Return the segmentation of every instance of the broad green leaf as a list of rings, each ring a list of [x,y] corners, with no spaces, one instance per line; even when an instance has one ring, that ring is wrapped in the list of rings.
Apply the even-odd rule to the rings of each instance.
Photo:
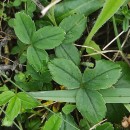
[[[121,70],[120,65],[117,64],[110,61],[102,60],[100,60],[96,62],[96,65],[94,69],[91,69],[87,68],[84,73],[83,78],[83,83],[85,86],[85,88],[92,89],[92,90],[96,90],[110,88],[111,86],[117,82],[121,74]]]
[[[102,90],[98,91],[101,93],[105,100],[105,102],[110,103],[130,103],[130,88],[109,88],[111,89]]]
[[[70,114],[69,115],[63,115],[64,120],[66,120],[63,122],[60,130],[79,130],[76,123],[75,123],[73,116],[71,116]],[[66,121],[66,122],[65,122]]]
[[[76,95],[76,104],[77,108],[84,118],[86,118],[89,122],[93,123],[97,123],[101,121],[105,116],[106,110],[105,102],[102,96],[97,91],[85,89],[79,89]]]
[[[48,59],[48,55],[46,51],[44,50],[40,50],[42,49],[35,48],[31,46],[29,48],[28,46],[27,53],[27,59],[30,65],[37,71],[42,71],[42,70],[44,67],[44,63],[48,61],[49,57]]]
[[[60,114],[53,114],[45,123],[45,124],[41,130],[59,130],[61,128],[62,122],[62,115]]]
[[[62,20],[62,21],[59,26],[63,29],[64,29],[66,33],[65,38],[63,42],[64,44],[67,43],[72,43],[76,41],[76,40],[80,38],[84,31],[86,27],[86,23],[87,21],[85,17],[83,16],[85,15],[81,15],[81,14],[79,15],[73,15],[66,18]]]
[[[24,13],[20,12],[16,14],[15,17],[14,24],[16,25],[14,27],[15,33],[20,40],[21,41],[26,44],[31,44],[31,39],[33,34],[36,30],[35,25],[30,16],[29,16]]]
[[[84,44],[85,45],[87,45],[91,40],[94,35],[99,29],[100,28],[101,28],[103,24],[107,22],[118,10],[123,4],[126,0],[119,0],[115,2],[114,0],[106,0],[106,1],[100,14],[97,20],[96,21],[96,22],[94,26],[88,36]]]
[[[13,120],[17,117],[20,112],[21,106],[21,102],[19,98],[16,97],[18,96],[13,96],[15,97],[11,98],[8,105],[5,113],[5,117],[2,123],[4,126],[11,126],[13,124]]]
[[[4,91],[6,92],[2,92],[0,95],[0,106],[1,106],[7,103],[15,94],[11,91]]]
[[[32,39],[32,43],[36,48],[43,49],[52,49],[58,46],[62,43],[64,39],[65,33],[60,27],[47,26],[45,27],[44,27],[35,32]]]
[[[76,107],[75,105],[71,104],[66,104],[62,109],[63,112],[67,115],[71,113]]]
[[[30,109],[34,108],[38,106],[38,102],[34,101],[36,100],[34,99],[30,96],[23,92],[19,92],[17,95],[17,97],[21,100],[21,104],[23,109]]]
[[[108,122],[105,123],[99,126],[97,126],[96,130],[114,130],[114,128],[112,124]]]
[[[87,44],[85,45],[87,46],[86,49],[87,53],[90,54],[90,56],[97,60],[101,60],[101,53],[100,55],[101,50],[99,46],[100,45],[98,45],[93,41],[91,41]],[[99,53],[95,55],[91,55],[92,54],[94,54],[95,53]]]
[[[55,91],[47,91],[33,92],[29,92],[33,97],[37,99],[48,100],[59,102],[66,102],[75,103],[75,99],[77,91],[78,90],[58,90],[60,91],[57,90]]]
[[[66,17],[71,15],[74,14],[85,14],[85,16],[87,16],[97,10],[101,7],[103,6],[104,0],[95,0],[97,1],[93,0],[64,0],[64,1],[57,5],[55,9],[55,15],[57,20],[60,21]]]
[[[126,64],[128,63],[120,62],[119,61],[119,65],[120,65],[122,69],[122,73],[119,79],[115,85],[114,86],[114,87],[119,88],[130,88],[130,67]]]
[[[77,48],[72,44],[62,44],[56,48],[55,51],[56,55],[58,58],[62,58],[71,60],[74,64],[79,65],[80,63],[80,55]]]
[[[80,86],[81,81],[82,77],[82,75],[79,69],[72,61],[65,59],[53,59],[55,60],[50,61],[48,66],[51,74],[52,74],[52,76],[53,80],[61,85],[64,85],[66,88],[71,89],[79,88]]]

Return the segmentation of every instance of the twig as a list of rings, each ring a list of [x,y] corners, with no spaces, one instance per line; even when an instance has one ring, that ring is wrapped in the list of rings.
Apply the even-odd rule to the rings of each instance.
[[[40,0],[32,0],[39,8],[41,10],[42,18],[48,11],[48,10],[54,6],[62,0],[55,0],[55,1],[50,3],[50,4],[45,7],[38,1]]]
[[[98,55],[99,54],[103,54],[111,52],[118,52],[118,50],[108,50],[104,51],[101,51],[96,53],[86,54],[88,55],[83,55],[83,57],[88,56]]]
[[[43,10],[45,7],[41,4],[39,0],[32,0],[37,6],[40,10]]]
[[[107,44],[102,50],[104,50],[108,47],[116,40],[125,32],[123,30],[119,35],[115,37],[112,41]]]
[[[89,48],[93,50],[98,54],[100,54],[109,60],[112,61],[109,57],[102,53],[102,51],[99,51],[95,49],[92,47],[84,45],[80,45],[74,44],[75,46],[79,46],[83,48]],[[88,54],[88,56],[91,56],[91,54]],[[93,54],[92,53],[92,55],[93,55]],[[95,54],[94,53],[94,55],[95,55]]]
[[[42,16],[44,16],[48,11],[48,10],[54,6],[62,0],[55,0],[55,1],[51,3],[47,6],[44,8],[43,9],[41,12]]]
[[[96,124],[92,127],[88,130],[93,130],[94,129],[98,126],[100,125],[108,119],[106,119]]]
[[[0,56],[1,54],[2,47],[5,47],[3,46],[7,45],[9,37],[10,36],[7,36],[3,38],[0,43]]]
[[[123,48],[128,38],[130,33],[130,29],[129,29],[124,41],[123,42],[121,47]]]
[[[0,70],[3,71],[11,69],[12,71],[13,67],[12,65],[0,65]]]
[[[123,42],[121,46],[121,48],[123,48],[128,38],[130,33],[130,28],[126,36],[124,41]],[[114,62],[120,53],[119,51],[118,51],[113,60]]]
[[[119,51],[119,52],[124,60],[129,66],[130,68],[130,63],[128,59],[127,59],[122,51]]]

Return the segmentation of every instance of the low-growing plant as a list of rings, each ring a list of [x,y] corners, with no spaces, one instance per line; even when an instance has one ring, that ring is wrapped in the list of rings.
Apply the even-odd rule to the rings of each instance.
[[[120,109],[118,113],[122,111],[119,115],[119,123],[126,112],[127,114],[129,110],[130,96],[129,97],[130,89],[130,73],[129,62],[125,63],[124,61],[114,61],[106,59],[107,56],[103,57],[104,55],[101,48],[92,38],[101,27],[117,12],[122,5],[122,12],[126,19],[129,20],[128,14],[130,9],[126,8],[128,1],[124,0],[113,1],[113,0],[67,0],[62,1],[50,9],[44,17],[37,20],[36,14],[38,13],[38,9],[36,9],[36,5],[30,0],[16,0],[10,3],[12,7],[16,9],[25,4],[25,9],[15,13],[15,17],[7,22],[13,28],[16,38],[16,45],[12,47],[11,54],[12,56],[17,57],[17,63],[14,63],[15,67],[13,75],[9,78],[1,69],[0,72],[3,80],[5,79],[11,83],[7,84],[5,83],[0,88],[1,93],[0,96],[0,100],[1,112],[5,115],[2,120],[2,125],[7,127],[14,125],[21,130],[25,129],[30,130],[106,130],[110,130],[119,129],[114,124],[113,117],[117,108],[113,109],[116,103]],[[90,15],[102,7],[103,8],[90,32],[85,38],[81,38],[87,33],[83,33],[88,29],[87,22],[89,14]],[[123,28],[126,32],[129,24],[125,27],[123,22]],[[124,52],[118,48],[120,53],[124,56]],[[82,57],[87,53],[89,58]],[[127,61],[128,58],[122,57]],[[94,61],[92,63],[90,59]],[[47,5],[48,1],[46,1]]]

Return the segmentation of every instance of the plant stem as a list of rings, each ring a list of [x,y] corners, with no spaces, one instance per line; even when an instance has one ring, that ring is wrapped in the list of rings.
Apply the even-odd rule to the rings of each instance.
[[[117,45],[119,50],[122,57],[129,66],[130,66],[130,64],[128,60],[125,56],[125,55],[122,50],[122,46],[119,38],[117,38]],[[115,17],[114,16],[112,17],[113,21],[114,30],[116,37],[118,34],[117,25],[116,24]]]
[[[22,125],[20,121],[18,121],[18,122],[20,129],[20,130],[24,130],[23,129]]]
[[[112,17],[114,29],[115,36],[118,36],[118,32],[116,23],[115,18],[114,16]],[[119,50],[122,51],[120,39],[118,37],[117,39],[117,45]]]

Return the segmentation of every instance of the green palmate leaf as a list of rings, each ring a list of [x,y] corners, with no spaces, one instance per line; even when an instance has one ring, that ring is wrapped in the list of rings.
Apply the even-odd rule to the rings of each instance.
[[[114,128],[112,124],[108,122],[105,123],[99,126],[97,126],[96,130],[114,130]]]
[[[4,119],[2,123],[4,126],[11,126],[13,124],[13,120],[16,118],[20,111],[21,107],[21,101],[18,97],[17,99],[17,96],[13,96],[15,97],[11,98],[7,107],[6,111],[5,115],[6,114]]]
[[[60,84],[60,85],[64,85],[66,88],[71,89],[79,88],[80,86],[82,75],[79,69],[72,61],[65,59],[55,59],[49,62],[49,68],[50,72],[52,75],[53,80]]]
[[[85,42],[85,45],[87,45],[91,40],[94,35],[104,23],[112,17],[118,10],[123,4],[126,0],[119,0],[116,2],[113,0],[106,0],[106,1],[103,7],[102,11],[99,16],[98,19],[97,19],[95,24],[88,36]]]
[[[32,43],[36,48],[43,49],[52,49],[60,45],[64,39],[65,33],[60,27],[59,27],[48,26],[44,27],[40,29],[36,32],[34,34],[32,39]]]
[[[67,115],[71,113],[76,107],[75,105],[71,104],[66,104],[62,109],[63,112]]]
[[[48,56],[47,52],[44,50],[40,50],[42,49],[35,48],[31,46],[29,48],[28,46],[27,53],[27,58],[30,65],[37,71],[41,71],[44,67],[44,62],[45,64],[48,60],[49,59]]]
[[[93,0],[64,0],[64,1],[56,6],[55,11],[55,15],[57,20],[60,21],[66,17],[68,16],[76,13],[77,14],[85,14],[85,16],[87,16],[98,9],[103,6],[104,0],[95,0],[97,1]]]
[[[76,41],[76,40],[80,38],[86,27],[86,23],[87,21],[85,17],[83,16],[85,15],[73,15],[68,17],[64,19],[63,19],[59,26],[63,29],[64,29],[66,33],[65,38],[63,42],[64,43],[72,43]]]
[[[84,89],[79,89],[76,95],[76,104],[77,108],[84,118],[86,118],[88,121],[92,123],[96,123],[100,121],[105,117],[106,109],[105,102],[102,96],[97,91]]]
[[[0,95],[0,106],[1,106],[7,103],[15,94],[11,91],[4,91],[6,92],[2,92]]]
[[[75,123],[74,118],[70,114],[69,115],[63,115],[64,120],[66,120],[63,122],[60,130],[80,130],[77,128],[77,124]],[[65,122],[65,121],[67,121]]]
[[[114,86],[114,87],[119,88],[130,88],[130,67],[126,64],[128,63],[120,62],[119,63],[122,69],[122,73],[118,81]]]
[[[34,108],[38,106],[38,102],[37,102],[30,96],[23,92],[21,92],[17,94],[17,97],[21,100],[22,108],[25,109],[30,109]]]
[[[84,84],[86,88],[94,90],[104,89],[109,88],[118,81],[119,78],[121,74],[121,70],[120,65],[117,64],[110,61],[102,60],[99,61],[98,62],[97,60],[96,65],[94,69],[91,69],[87,68],[84,73],[83,78],[83,84]]]
[[[24,43],[26,44],[30,44],[31,43],[31,39],[33,34],[36,30],[35,25],[30,16],[29,16],[24,13],[20,12],[21,13],[17,13],[15,16],[14,24],[16,25],[14,27],[15,33],[20,40]]]
[[[101,50],[99,46],[100,45],[97,45],[94,41],[90,41],[90,43],[85,45],[87,46],[86,49],[87,53],[90,54],[90,56],[97,60],[100,60],[101,58],[101,54],[98,52],[101,52]],[[95,53],[99,53],[95,55],[91,55],[92,54],[94,54]]]
[[[62,116],[59,112],[59,114],[53,114],[45,123],[45,124],[41,130],[59,130],[61,128],[62,122]]]
[[[55,51],[56,55],[58,58],[62,58],[71,60],[74,64],[79,65],[80,63],[80,55],[77,48],[72,44],[62,44],[56,48]]]

